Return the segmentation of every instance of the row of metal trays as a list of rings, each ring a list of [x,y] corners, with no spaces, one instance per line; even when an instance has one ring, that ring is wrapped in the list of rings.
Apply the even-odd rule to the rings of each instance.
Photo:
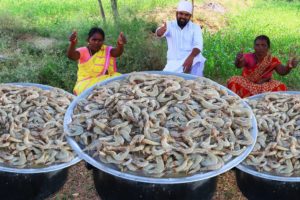
[[[33,83],[10,83],[0,84],[0,194],[3,199],[44,199],[56,193],[65,183],[68,173],[68,168],[83,160],[92,166],[95,187],[101,199],[211,199],[216,189],[217,176],[234,168],[238,186],[247,199],[298,199],[300,192],[300,92],[294,91],[265,93],[242,99],[225,87],[209,79],[185,74],[156,71],[147,72],[135,72],[106,80],[91,87],[77,97],[61,89]]]

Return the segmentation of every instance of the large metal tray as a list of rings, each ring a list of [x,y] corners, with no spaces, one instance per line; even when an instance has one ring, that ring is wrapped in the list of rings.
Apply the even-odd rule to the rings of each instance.
[[[257,171],[254,167],[245,165],[241,163],[241,164],[237,166],[238,169],[242,171],[257,177],[266,179],[271,180],[287,182],[300,182],[300,177],[288,177],[280,176],[265,172],[261,172]],[[286,91],[282,92],[272,92],[272,94],[281,94],[300,95],[300,91]],[[256,95],[246,98],[249,100],[255,100],[263,98],[266,94],[270,94],[268,93],[263,93],[261,94]]]
[[[255,142],[245,150],[242,154],[226,163],[223,167],[218,170],[212,171],[205,173],[197,173],[193,175],[184,177],[172,178],[156,178],[148,177],[141,175],[137,175],[136,173],[122,172],[115,166],[111,164],[105,164],[100,161],[95,159],[82,150],[83,148],[71,137],[67,137],[68,142],[80,157],[90,164],[99,169],[105,172],[118,177],[121,178],[139,182],[161,184],[171,184],[186,183],[198,181],[203,180],[214,177],[227,171],[236,166],[246,158],[252,150],[256,141],[257,135],[257,124],[254,115],[251,110],[252,119],[252,125],[251,134]],[[112,78],[96,84],[86,90],[74,99],[68,108],[65,116],[64,123],[64,130],[67,134],[69,131],[68,125],[71,123],[72,119],[73,111],[76,106],[78,101],[85,98],[92,92],[93,88],[97,85],[104,85],[114,81],[121,80],[128,76],[128,73],[120,76]],[[146,73],[158,74],[165,75],[173,75],[181,77],[187,80],[192,80],[197,78],[197,76],[187,74],[158,71],[146,71]],[[229,94],[235,96],[239,96],[230,90],[223,86],[215,82],[212,82],[219,86],[223,89],[228,91]],[[248,104],[243,102],[244,106],[251,109]]]
[[[24,174],[33,174],[50,172],[54,172],[68,167],[73,165],[77,163],[82,160],[77,156],[75,156],[74,159],[69,162],[65,163],[49,165],[49,166],[38,168],[13,168],[13,167],[6,164],[0,164],[0,171],[3,172],[8,172]],[[7,85],[15,85],[27,87],[34,86],[40,88],[44,90],[49,90],[53,89],[53,87],[45,85],[32,83],[4,83]],[[68,94],[73,95],[65,91]]]

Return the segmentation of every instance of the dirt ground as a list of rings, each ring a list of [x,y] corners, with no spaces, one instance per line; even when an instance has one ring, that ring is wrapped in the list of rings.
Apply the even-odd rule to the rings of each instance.
[[[204,30],[214,33],[220,30],[228,25],[228,21],[227,16],[228,13],[234,13],[239,12],[251,6],[253,1],[249,0],[240,1],[242,0],[206,0],[200,3],[195,1],[194,5],[193,16],[192,21],[197,24],[199,24],[202,28]],[[142,17],[151,21],[155,21],[159,24],[171,20],[175,20],[176,6],[174,5],[173,7],[155,8],[157,9],[142,13],[141,12]]]
[[[67,182],[64,185],[56,194],[46,200],[101,200],[97,193],[95,189],[91,170],[87,170],[85,166],[83,161],[82,161],[76,165],[69,168],[69,173]],[[232,169],[230,171],[218,176],[217,188],[213,197],[212,200],[246,200],[246,199],[239,190],[236,184],[235,175]]]

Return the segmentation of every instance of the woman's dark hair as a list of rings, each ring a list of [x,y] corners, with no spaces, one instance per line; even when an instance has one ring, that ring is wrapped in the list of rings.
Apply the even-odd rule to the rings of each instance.
[[[270,44],[271,45],[269,37],[265,35],[260,35],[256,37],[254,41],[254,45],[255,44],[257,40],[262,40],[266,41],[266,42],[268,46],[268,48],[270,48]]]
[[[96,33],[98,33],[103,36],[103,40],[105,40],[105,34],[103,30],[103,29],[96,27],[92,27],[94,28],[91,28],[88,34],[88,36],[87,40],[88,40]]]

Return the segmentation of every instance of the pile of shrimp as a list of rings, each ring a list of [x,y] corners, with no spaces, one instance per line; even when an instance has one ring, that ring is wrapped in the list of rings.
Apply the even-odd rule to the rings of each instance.
[[[176,76],[139,73],[132,73],[123,80],[115,81],[103,86],[95,86],[91,93],[84,99],[80,100],[74,110],[72,121],[69,125],[69,135],[75,138],[91,156],[105,163],[114,163],[121,171],[142,172],[145,176],[158,177],[176,177],[184,175],[191,175],[197,172],[205,172],[219,169],[235,157],[243,153],[249,145],[253,144],[254,140],[250,132],[252,127],[251,120],[251,110],[245,106],[240,98],[232,95],[208,79],[204,78],[199,78],[195,80],[187,80]]]
[[[257,100],[249,100],[249,103],[256,117],[259,131],[257,141],[252,152],[243,163],[247,165],[254,166],[257,170],[281,176],[300,176],[300,95],[276,94],[269,93]]]

